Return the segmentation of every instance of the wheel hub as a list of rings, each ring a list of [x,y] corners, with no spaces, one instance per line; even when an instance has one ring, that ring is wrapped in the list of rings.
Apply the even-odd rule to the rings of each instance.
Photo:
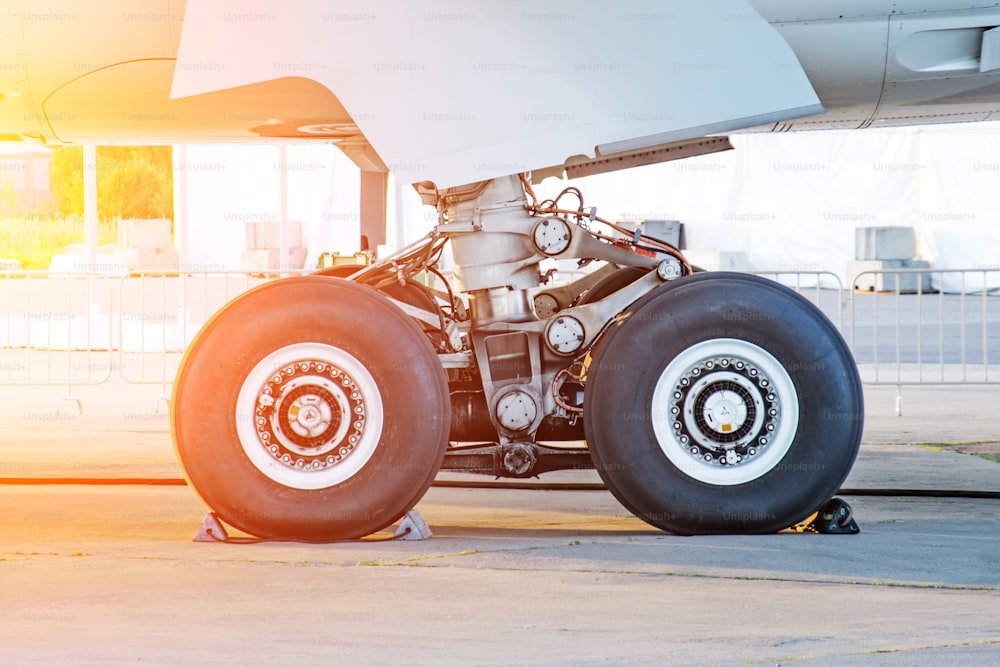
[[[724,434],[730,433],[742,426],[745,421],[747,413],[747,407],[745,403],[740,402],[740,397],[730,391],[723,389],[711,395],[708,400],[704,401],[704,410],[703,419],[705,423],[717,433]]]
[[[355,358],[344,350],[320,343],[301,343],[281,348],[261,360],[244,381],[238,397],[236,417],[241,446],[258,470],[275,481],[293,488],[311,489],[324,488],[344,481],[360,470],[371,457],[379,443],[382,427],[382,405],[380,392],[370,372]]]
[[[707,360],[691,369],[675,384],[671,412],[680,418],[673,423],[681,444],[690,444],[689,450],[692,456],[723,465],[742,463],[745,458],[756,455],[758,448],[766,444],[766,433],[769,427],[773,429],[778,413],[775,394],[766,390],[767,381],[758,370],[743,360],[724,357]]]
[[[255,423],[259,440],[277,461],[286,466],[299,469],[308,467],[317,470],[336,465],[349,455],[359,440],[364,429],[366,408],[356,383],[347,373],[331,364],[312,360],[299,360],[286,366],[269,378],[258,395]]]
[[[749,342],[736,339],[714,339],[691,346],[671,361],[663,372],[654,392],[653,403],[653,427],[662,450],[674,464],[693,477],[713,484],[738,484],[759,477],[779,462],[790,446],[797,428],[798,402],[793,383],[784,367],[765,350]]]
[[[310,394],[295,401],[289,412],[290,417],[289,426],[300,436],[314,437],[326,430],[333,420],[333,415],[327,402],[319,403],[323,399],[319,396]]]

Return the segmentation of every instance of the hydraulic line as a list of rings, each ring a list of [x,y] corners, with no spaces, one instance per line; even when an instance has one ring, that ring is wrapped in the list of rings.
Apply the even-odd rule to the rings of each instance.
[[[562,215],[575,218],[579,222],[584,220],[600,222],[623,235],[627,238],[620,241],[646,251],[666,253],[678,260],[682,265],[685,275],[690,275],[693,271],[691,265],[679,249],[668,243],[635,230],[631,230],[596,215],[596,208],[588,212],[584,210],[583,194],[576,188],[571,186],[566,188],[552,200],[538,202],[530,182],[524,174],[518,174],[525,192],[530,201],[524,208],[532,215]],[[580,201],[578,210],[558,208],[558,202],[565,194],[573,194]],[[594,234],[600,238],[611,241],[617,240]],[[641,246],[640,239],[645,243]]]

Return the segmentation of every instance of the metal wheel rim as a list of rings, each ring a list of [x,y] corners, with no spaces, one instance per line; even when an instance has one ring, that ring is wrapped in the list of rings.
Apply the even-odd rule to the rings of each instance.
[[[321,343],[297,343],[277,349],[255,365],[241,385],[236,402],[236,426],[241,447],[253,465],[271,480],[289,488],[313,490],[331,487],[350,479],[372,458],[381,438],[383,408],[381,394],[374,379],[361,362],[343,349]]]
[[[757,345],[740,339],[720,338],[697,343],[683,351],[668,364],[659,377],[653,393],[651,415],[653,431],[663,453],[682,472],[703,483],[722,486],[738,485],[760,478],[779,465],[792,445],[798,427],[799,405],[794,383],[782,364],[771,354]]]

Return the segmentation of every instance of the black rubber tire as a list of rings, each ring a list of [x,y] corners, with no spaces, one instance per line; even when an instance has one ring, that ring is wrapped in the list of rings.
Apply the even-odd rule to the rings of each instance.
[[[397,281],[379,290],[391,297],[427,311],[436,312],[437,307],[432,297],[420,286],[411,282],[401,286]],[[346,279],[364,267],[360,265],[335,265],[317,271],[310,275],[333,277]]]
[[[346,279],[366,266],[351,264],[345,264],[343,265],[336,265],[319,269],[310,275],[319,276],[336,277]]]
[[[583,305],[599,301],[607,297],[641,278],[653,269],[638,267],[622,267],[606,276],[581,295],[573,305]],[[701,273],[705,270],[694,265],[692,269],[694,273]]]
[[[574,305],[583,305],[596,302],[605,298],[641,278],[652,269],[636,267],[624,267],[616,270],[597,282],[588,290],[582,294]]]
[[[176,452],[191,486],[223,521],[257,537],[315,541],[329,541],[356,538],[376,532],[395,522],[426,493],[443,460],[450,426],[450,403],[447,381],[430,343],[413,320],[372,289],[337,278],[311,276],[274,281],[240,296],[210,319],[187,350],[176,378],[171,406],[171,424]],[[370,457],[357,471],[335,485],[313,489],[283,484],[263,473],[243,447],[237,427],[237,406],[241,387],[259,363],[272,352],[303,343],[326,344],[346,353],[369,373],[381,406],[381,429],[369,436]]]
[[[766,533],[784,529],[810,516],[835,494],[853,466],[861,440],[864,413],[861,382],[849,350],[837,330],[814,305],[790,289],[760,277],[730,273],[705,273],[684,278],[647,294],[629,308],[598,344],[586,383],[584,420],[587,441],[595,466],[615,497],[638,517],[659,528],[681,534]],[[742,340],[767,352],[786,374],[784,387],[794,387],[799,417],[778,428],[788,449],[776,464],[771,458],[758,477],[730,484],[709,475],[728,475],[733,466],[708,469],[702,479],[682,471],[665,452],[688,452],[679,436],[662,446],[656,434],[678,428],[663,406],[652,405],[659,378],[677,378],[669,364],[692,346],[694,357],[712,346],[743,346]],[[688,461],[676,453],[674,459],[702,475],[698,455]],[[683,414],[687,399],[670,393],[669,397]],[[654,407],[664,416],[654,418]]]

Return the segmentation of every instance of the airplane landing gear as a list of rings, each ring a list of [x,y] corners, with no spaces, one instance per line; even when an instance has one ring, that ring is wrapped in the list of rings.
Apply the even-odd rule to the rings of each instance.
[[[547,201],[537,200],[526,177],[517,176],[444,190],[421,185],[422,196],[437,206],[441,222],[426,238],[343,279],[322,274],[269,283],[236,299],[209,321],[186,353],[175,384],[171,416],[175,447],[191,484],[222,520],[255,536],[318,541],[366,536],[395,522],[420,499],[440,468],[518,477],[593,464],[616,497],[642,520],[676,533],[757,533],[781,530],[801,521],[829,501],[847,475],[859,448],[863,411],[860,381],[844,340],[816,307],[779,283],[748,275],[697,272],[675,247],[597,216],[574,187]],[[604,262],[604,266],[568,285],[547,285],[538,265],[546,258]],[[457,266],[450,280],[435,267],[445,245],[450,243]],[[550,448],[539,441],[580,440],[581,423],[590,451]],[[563,209],[562,196],[575,197],[579,207]]]

